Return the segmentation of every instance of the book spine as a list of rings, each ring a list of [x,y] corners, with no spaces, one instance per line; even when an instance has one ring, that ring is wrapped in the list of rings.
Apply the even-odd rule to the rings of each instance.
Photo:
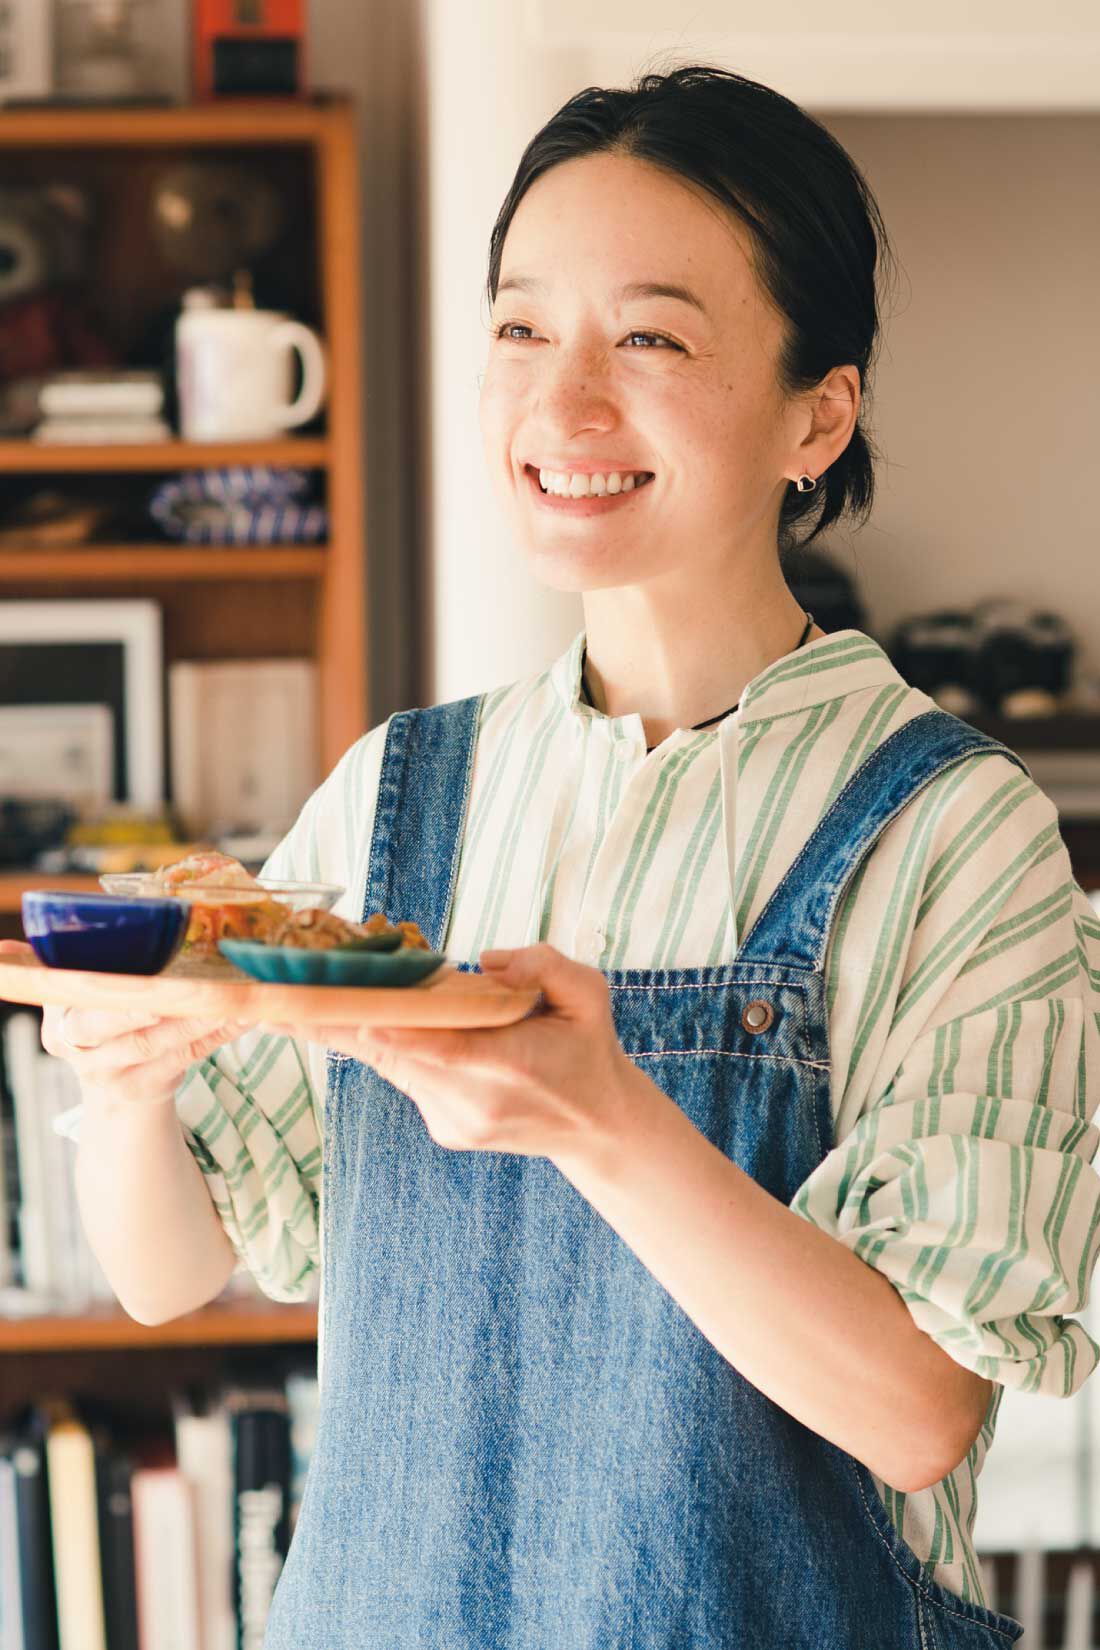
[[[286,1387],[290,1424],[291,1470],[290,1483],[289,1524],[292,1540],[305,1488],[308,1470],[315,1446],[319,1409],[319,1387],[317,1377],[311,1373],[293,1372],[286,1377]]]
[[[289,1547],[289,1422],[285,1393],[246,1397],[242,1405],[232,1406],[234,1438],[234,1539],[239,1650],[261,1650],[273,1594]]]
[[[196,1550],[204,1650],[236,1650],[237,1631],[234,1601],[233,1488],[232,1441],[229,1413],[220,1405],[204,1416],[184,1412],[177,1404],[175,1424],[176,1450],[179,1466],[191,1486],[195,1504],[197,1533]]]
[[[33,1014],[17,1013],[9,1017],[4,1028],[5,1057],[14,1107],[20,1194],[18,1222],[24,1286],[32,1292],[48,1297],[52,1291],[53,1269],[46,1215],[49,1206],[36,1095],[36,1052],[39,1041],[38,1018]]]
[[[52,1544],[49,1493],[44,1444],[36,1427],[20,1438],[12,1452],[16,1494],[16,1521],[23,1628],[26,1650],[59,1650],[59,1635]]]
[[[23,1622],[19,1561],[15,1471],[9,1446],[0,1455],[0,1650],[25,1650],[26,1644]]]
[[[48,1191],[49,1242],[52,1268],[51,1291],[60,1304],[71,1309],[85,1308],[90,1298],[90,1250],[80,1219],[74,1184],[75,1156],[69,1143],[53,1128],[54,1120],[82,1100],[78,1080],[65,1062],[38,1049],[35,1089],[44,1177]]]
[[[111,1650],[138,1650],[138,1636],[134,1539],[131,1488],[132,1466],[128,1457],[115,1449],[105,1436],[96,1439],[96,1476],[100,1534],[102,1580],[107,1641]]]
[[[194,1506],[190,1488],[177,1466],[136,1467],[131,1484],[135,1540],[139,1650],[202,1650],[195,1548]]]
[[[59,1632],[61,1650],[107,1650],[104,1614],[94,1452],[90,1434],[81,1421],[74,1417],[55,1420],[48,1432],[46,1445]]]

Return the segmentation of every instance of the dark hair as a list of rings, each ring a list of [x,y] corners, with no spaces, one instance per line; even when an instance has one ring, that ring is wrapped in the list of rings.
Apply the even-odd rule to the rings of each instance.
[[[519,203],[535,180],[563,161],[612,150],[648,161],[699,186],[733,212],[750,230],[757,279],[788,324],[778,363],[781,389],[788,395],[813,387],[838,365],[853,364],[859,369],[862,395],[859,419],[847,447],[806,494],[789,485],[779,517],[779,544],[784,552],[808,543],[844,514],[864,522],[873,504],[875,449],[862,424],[880,326],[875,274],[884,260],[895,263],[881,215],[868,185],[848,153],[820,123],[780,93],[731,72],[705,66],[684,66],[665,73],[645,73],[628,89],[586,88],[564,104],[529,142],[493,228],[490,244],[488,295],[495,302],[504,240]],[[793,528],[802,520],[812,520],[812,530],[797,538]]]

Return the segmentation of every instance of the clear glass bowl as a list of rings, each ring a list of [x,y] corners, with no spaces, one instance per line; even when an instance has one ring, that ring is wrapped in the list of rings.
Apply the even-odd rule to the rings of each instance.
[[[259,878],[258,888],[186,882],[167,888],[154,872],[102,874],[99,879],[101,887],[108,893],[131,898],[171,898],[199,904],[219,906],[254,903],[266,899],[274,899],[294,910],[309,909],[330,910],[345,889],[336,885]]]
[[[99,880],[106,893],[132,900],[168,896],[186,906],[189,918],[180,954],[184,961],[205,963],[218,961],[218,940],[227,937],[251,937],[255,931],[247,909],[275,901],[288,910],[329,909],[345,890],[335,885],[261,878],[254,886],[204,884],[198,881],[182,882],[167,890],[154,872],[102,874]]]

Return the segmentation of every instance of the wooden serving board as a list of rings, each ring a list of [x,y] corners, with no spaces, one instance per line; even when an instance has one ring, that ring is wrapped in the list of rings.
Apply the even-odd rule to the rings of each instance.
[[[342,1024],[466,1028],[508,1025],[522,1019],[538,1001],[538,991],[507,988],[482,975],[461,971],[446,963],[424,980],[412,986],[379,988],[280,984],[257,981],[226,962],[175,962],[158,975],[146,976],[49,968],[26,955],[0,955],[0,1000],[34,1005],[148,1012],[153,1017],[206,1019],[215,1025],[233,1021],[328,1025]]]

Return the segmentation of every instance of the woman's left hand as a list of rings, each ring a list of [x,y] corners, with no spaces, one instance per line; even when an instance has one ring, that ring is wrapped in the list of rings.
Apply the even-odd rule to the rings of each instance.
[[[266,1029],[324,1045],[365,1062],[418,1106],[432,1138],[441,1146],[462,1150],[487,1150],[566,1159],[598,1152],[618,1135],[636,1071],[618,1040],[611,1012],[608,982],[599,970],[572,960],[547,942],[511,951],[485,951],[479,958],[483,973],[511,987],[540,989],[543,1002],[523,1020],[503,1027],[471,1029],[376,1028],[350,1025],[270,1026]]]

